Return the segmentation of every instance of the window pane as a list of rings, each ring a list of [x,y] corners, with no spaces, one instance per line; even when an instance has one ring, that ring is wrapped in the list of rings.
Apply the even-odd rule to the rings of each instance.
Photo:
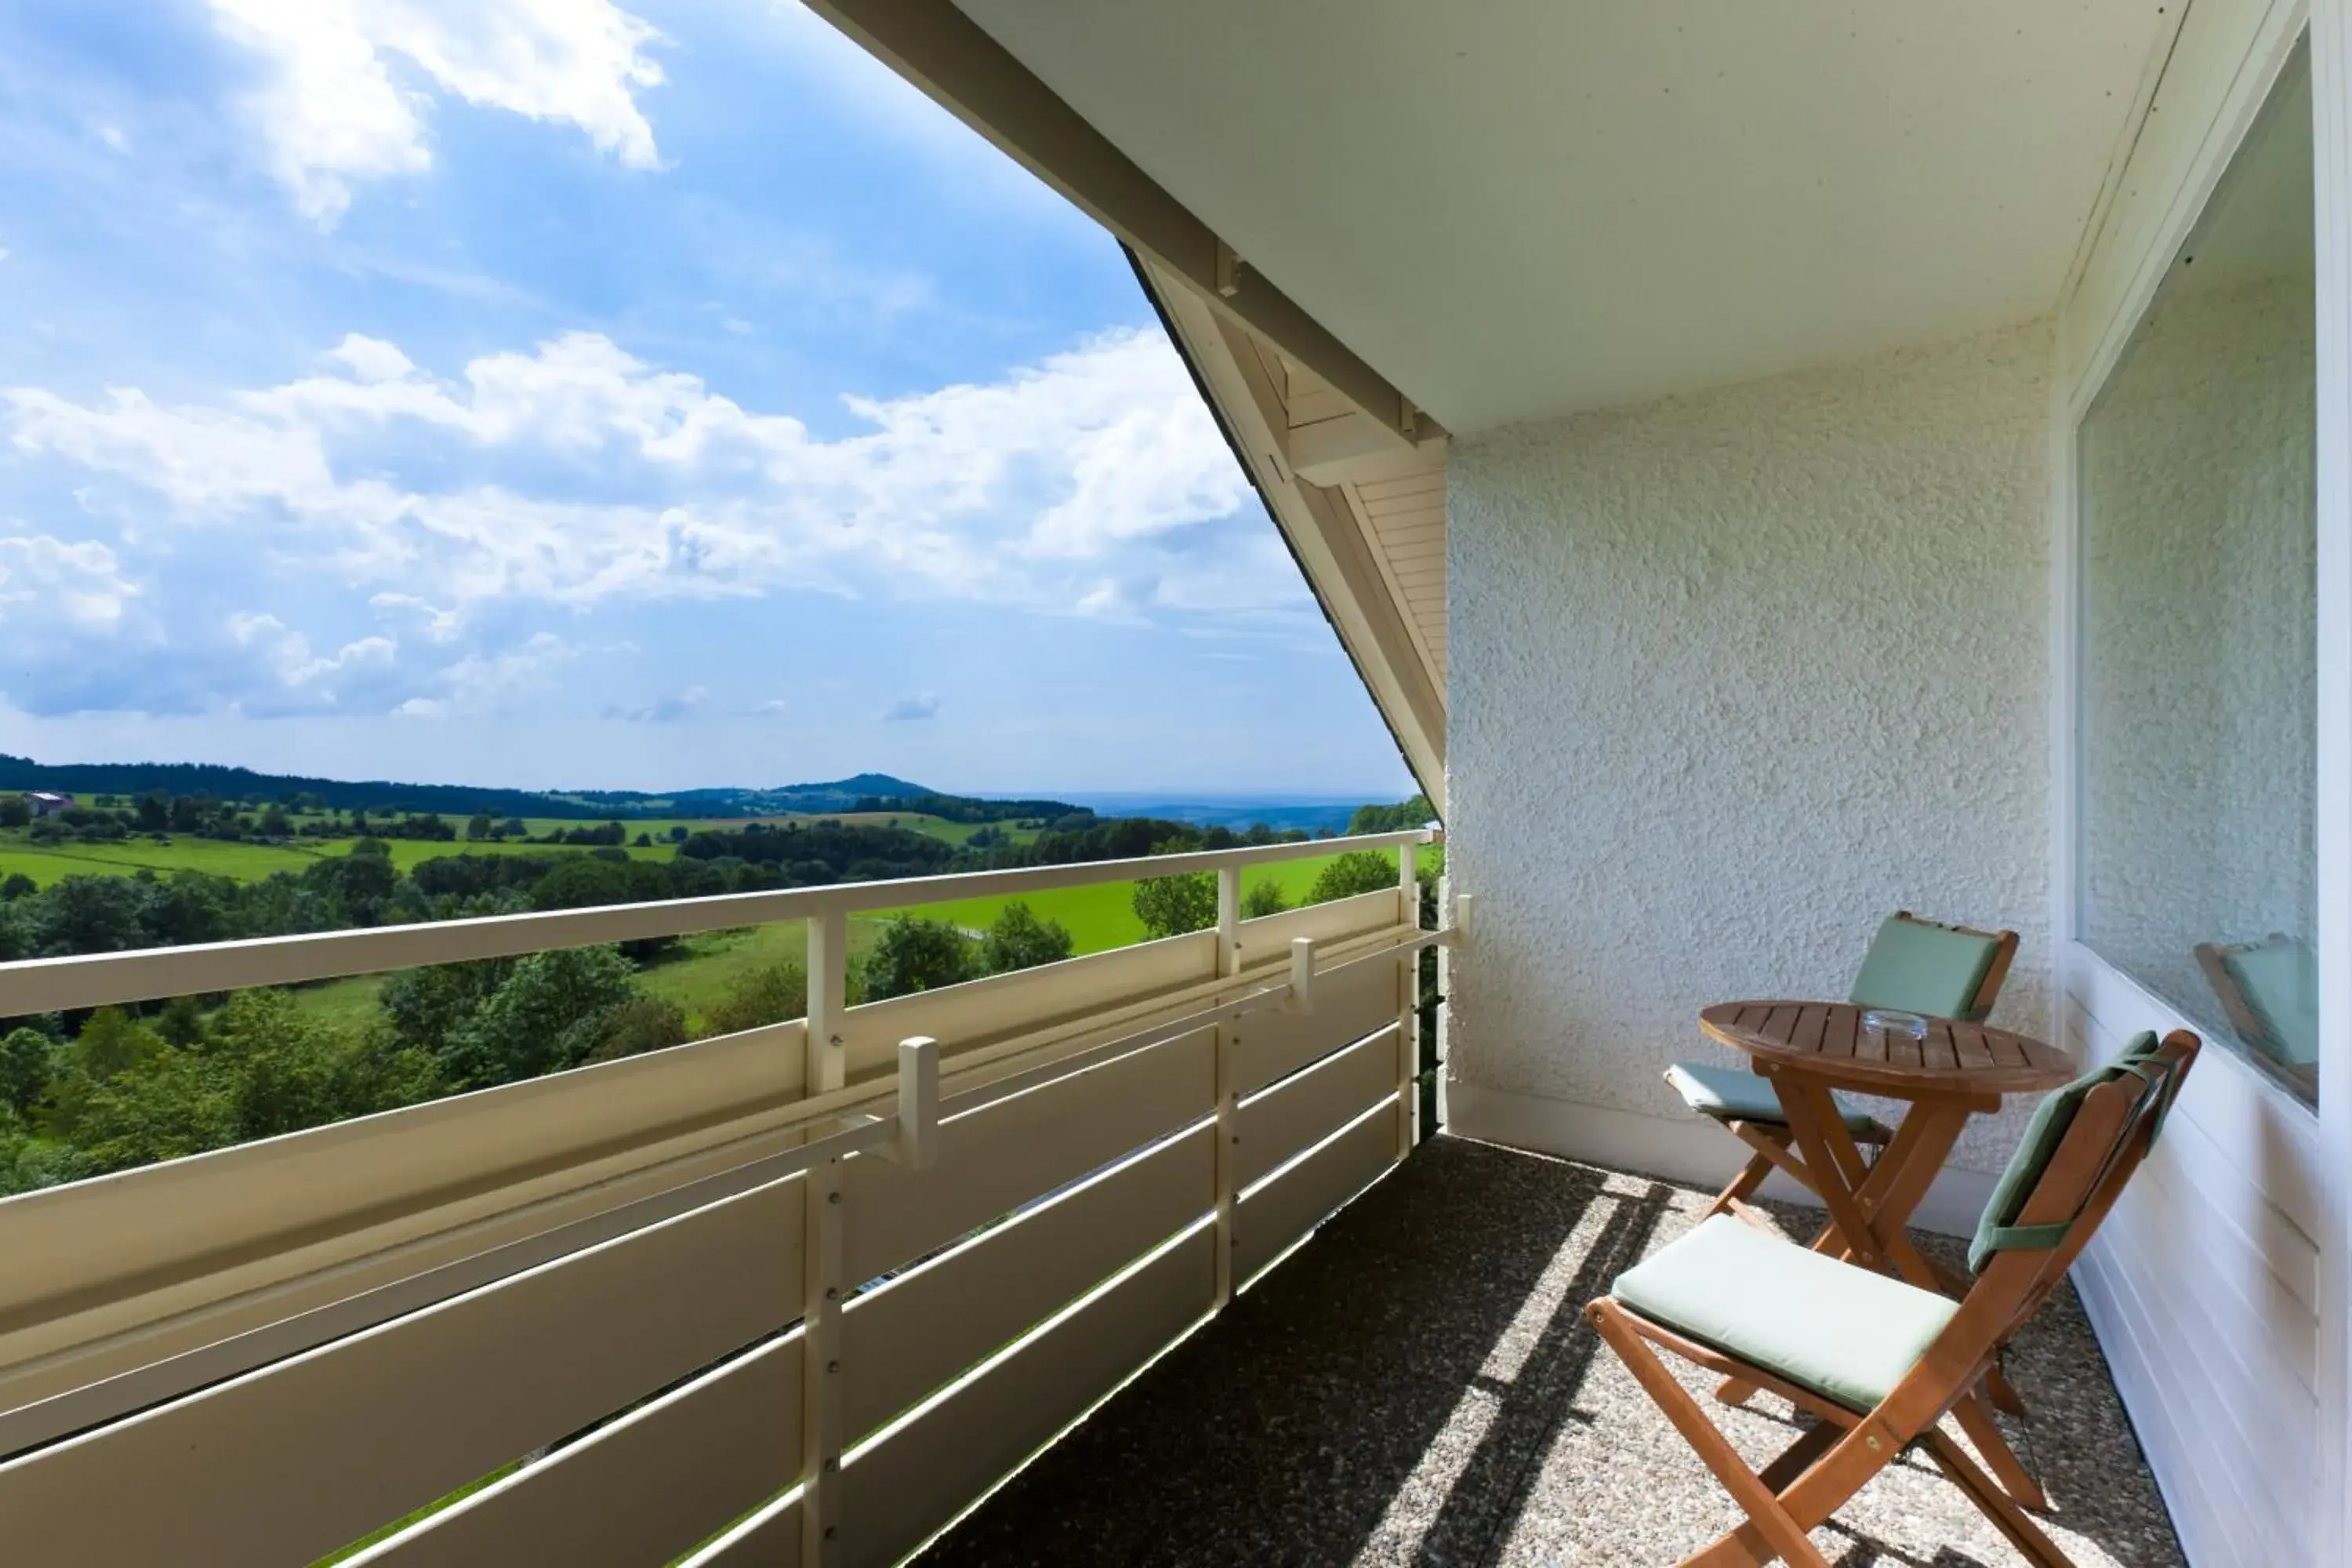
[[[2315,375],[2311,118],[2308,60],[2299,53],[2237,156],[2079,433],[2084,564],[2080,934],[2093,948],[2309,1100],[2315,1099]]]

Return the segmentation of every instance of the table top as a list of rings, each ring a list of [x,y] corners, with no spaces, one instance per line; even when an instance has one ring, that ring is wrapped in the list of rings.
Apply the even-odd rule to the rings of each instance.
[[[2062,1087],[2076,1075],[2064,1054],[2033,1038],[1975,1024],[1931,1017],[1924,1041],[1860,1029],[1861,1008],[1851,1004],[1766,999],[1727,1002],[1705,1008],[1699,1016],[1707,1037],[1748,1054],[1758,1064],[1803,1071],[1840,1085],[1900,1096],[1930,1093],[1991,1095],[2043,1091]]]

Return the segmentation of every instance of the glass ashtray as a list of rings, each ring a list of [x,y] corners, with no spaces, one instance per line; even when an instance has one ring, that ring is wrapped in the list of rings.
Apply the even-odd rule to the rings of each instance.
[[[1895,1009],[1873,1008],[1863,1011],[1860,1019],[1861,1027],[1865,1031],[1891,1036],[1902,1036],[1923,1042],[1927,1033],[1928,1020],[1921,1015]]]

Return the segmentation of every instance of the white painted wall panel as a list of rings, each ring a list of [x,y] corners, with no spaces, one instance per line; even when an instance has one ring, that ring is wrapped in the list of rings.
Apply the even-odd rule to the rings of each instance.
[[[2203,1053],[2157,1147],[2074,1274],[2192,1563],[2313,1562],[2310,1500],[2317,1485],[2316,1314],[2317,1248],[2307,1228],[2319,1183],[2314,1119],[2246,1064],[2216,1046]],[[2065,984],[2071,1030],[2089,1061],[2110,1060],[2138,1030],[2195,1026],[2080,944],[2068,944]]]

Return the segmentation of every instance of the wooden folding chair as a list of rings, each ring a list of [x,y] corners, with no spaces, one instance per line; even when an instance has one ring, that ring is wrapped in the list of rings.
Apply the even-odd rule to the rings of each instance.
[[[2284,933],[2273,933],[2263,942],[2233,944],[2199,943],[2191,950],[2234,1031],[2253,1052],[2250,1059],[2309,1101],[2317,1095],[2317,1032],[2315,983],[2309,949]]]
[[[2102,1221],[2151,1145],[2201,1042],[2179,1030],[2159,1044],[2144,1035],[2120,1060],[2044,1099],[1989,1203],[1969,1256],[1976,1281],[1959,1302],[1767,1236],[1728,1215],[1718,1215],[1622,1276],[1585,1310],[1589,1320],[1748,1515],[1748,1523],[1684,1560],[1683,1568],[1748,1568],[1779,1559],[1801,1568],[1829,1568],[1807,1533],[1916,1443],[2023,1554],[2045,1568],[2072,1568],[2065,1555],[1939,1426],[1942,1417],[1980,1384],[2003,1343],[2040,1308]],[[1780,1394],[1820,1421],[1761,1471],[1751,1471],[1652,1347]]]
[[[1848,1000],[1857,1005],[1979,1022],[1991,1012],[2020,942],[2014,931],[1988,931],[1924,920],[1905,910],[1888,918],[1875,935]],[[1772,1084],[1758,1073],[1708,1064],[1676,1061],[1666,1072],[1665,1079],[1693,1110],[1715,1120],[1755,1152],[1748,1163],[1715,1199],[1706,1215],[1731,1213],[1753,1218],[1748,1201],[1776,1168],[1816,1194],[1820,1189],[1801,1160]],[[1841,1100],[1839,1108],[1856,1143],[1881,1150],[1894,1136],[1890,1128]]]

